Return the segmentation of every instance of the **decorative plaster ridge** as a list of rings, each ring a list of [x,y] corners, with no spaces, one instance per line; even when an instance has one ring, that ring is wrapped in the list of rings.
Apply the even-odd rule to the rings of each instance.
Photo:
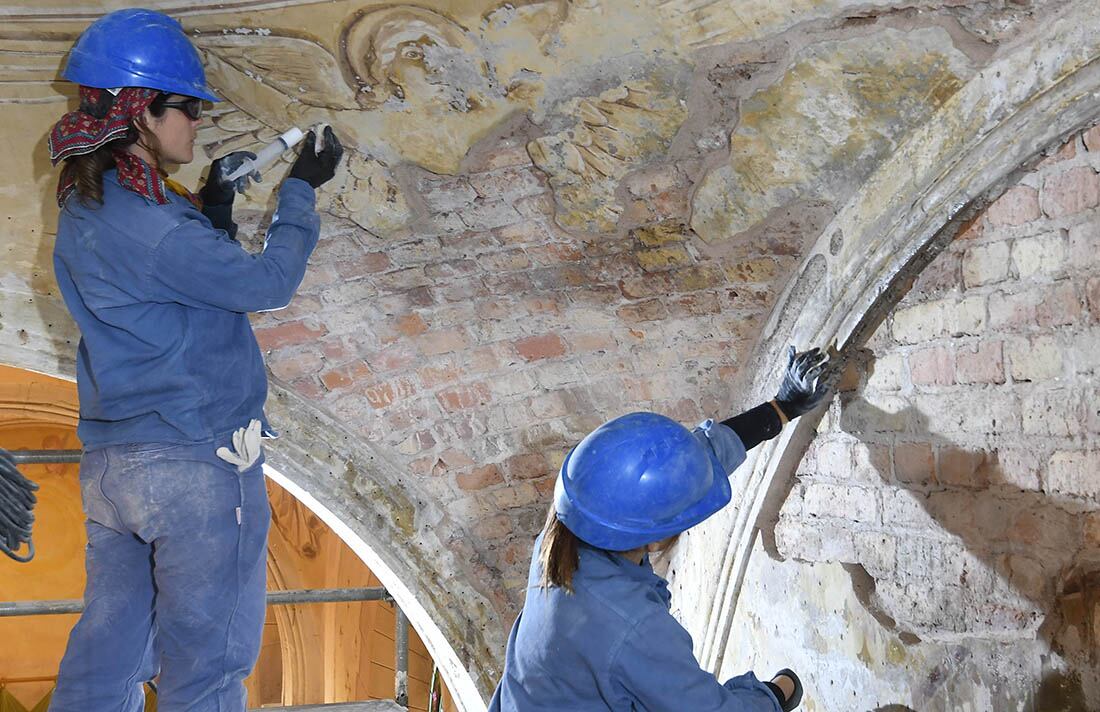
[[[1100,114],[1100,19],[1093,0],[1081,0],[1067,7],[1059,17],[972,79],[882,164],[821,235],[804,260],[804,269],[825,260],[826,276],[820,284],[801,284],[806,269],[789,284],[775,306],[744,375],[744,390],[759,396],[770,383],[771,370],[787,343],[814,344],[838,343],[840,363],[867,339],[874,328],[907,291],[907,281],[927,265],[954,238],[962,224],[997,198],[1019,173],[1041,157],[1043,151],[1094,123]],[[788,482],[813,435],[817,419],[802,419],[758,456],[744,496],[748,504],[732,525],[720,575],[722,579],[704,629],[700,662],[707,670],[720,670],[743,579],[759,527],[769,526],[767,505]],[[798,301],[798,315],[785,308]]]

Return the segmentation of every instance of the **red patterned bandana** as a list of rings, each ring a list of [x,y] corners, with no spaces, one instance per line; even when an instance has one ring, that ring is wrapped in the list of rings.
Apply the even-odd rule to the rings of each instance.
[[[51,160],[54,165],[67,158],[90,153],[110,142],[126,135],[130,128],[132,119],[142,115],[159,93],[156,89],[133,87],[124,88],[112,99],[108,90],[80,86],[81,105],[78,110],[67,114],[55,124],[49,135],[48,144]],[[114,155],[120,185],[160,204],[168,203],[165,182],[154,167],[135,155],[124,150],[115,150]],[[62,206],[75,189],[74,181],[60,180],[57,191],[58,205]],[[105,111],[100,108],[109,101],[109,107]]]

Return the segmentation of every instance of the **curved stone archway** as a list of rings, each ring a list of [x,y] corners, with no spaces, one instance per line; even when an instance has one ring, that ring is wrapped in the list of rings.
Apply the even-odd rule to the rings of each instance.
[[[520,72],[505,101],[467,116],[460,101],[435,128],[466,122],[470,140],[493,127],[481,143],[447,146],[447,161],[383,164],[402,151],[355,154],[338,190],[322,193],[326,230],[300,295],[286,311],[257,317],[257,330],[274,376],[270,409],[284,438],[270,447],[271,466],[343,532],[396,591],[468,709],[479,709],[499,675],[508,622],[522,600],[524,563],[561,455],[589,427],[625,409],[657,409],[684,420],[729,411],[731,381],[743,406],[767,395],[778,353],[786,343],[836,340],[842,358],[851,353],[968,216],[998,194],[1017,169],[1096,115],[1095,21],[1085,2],[1036,2],[1041,18],[1026,9],[952,3],[775,3],[756,6],[761,24],[729,16],[725,3],[701,3],[701,13],[646,14],[623,31],[639,30],[668,71],[657,72],[612,41],[606,49],[586,35],[603,9],[624,10],[618,2],[573,4],[583,18],[564,21],[564,3],[454,2],[463,30],[493,38],[501,66],[521,66],[559,39],[585,70],[538,64],[554,79],[536,91],[531,71]],[[377,3],[367,0],[320,3],[283,1],[236,3],[254,18],[202,1],[183,19],[200,32],[213,72],[242,104],[214,116],[206,147],[218,151],[255,145],[279,123],[317,109],[318,78],[333,68],[333,33]],[[745,500],[703,529],[709,546],[689,537],[674,561],[682,616],[699,638],[706,666],[720,669],[756,535],[786,494],[785,484],[813,434],[807,421],[766,447],[737,474]],[[21,190],[34,183],[41,204],[16,206],[12,258],[0,275],[0,362],[69,375],[76,335],[48,279],[52,178],[39,144],[28,162],[12,140]],[[31,63],[36,82],[16,92],[20,134],[29,134],[53,114],[33,107],[62,111],[67,97],[52,80],[67,42],[95,9],[24,22],[0,46]],[[767,145],[768,131],[813,134],[866,109],[874,118],[834,145]],[[290,63],[301,85],[258,83],[248,56],[263,42],[266,60],[310,50]],[[902,113],[866,101],[900,96],[880,62],[905,42],[899,70],[916,90]],[[755,196],[723,194],[729,176],[772,181]],[[366,133],[397,101],[372,119],[340,109],[340,124]],[[809,167],[794,180],[766,170],[769,157]],[[253,211],[243,232],[258,232],[268,194],[241,206]],[[496,125],[513,101],[537,109]],[[729,222],[746,205],[752,220]],[[379,144],[404,138],[392,127]],[[323,29],[303,33],[306,16]],[[455,34],[454,51],[473,46]],[[607,137],[629,136],[629,150]]]
[[[749,364],[740,374],[744,405],[768,396],[773,383],[769,366],[778,362],[787,343],[836,345],[836,361],[843,366],[905,294],[916,277],[971,220],[994,201],[1023,172],[1072,135],[1096,123],[1100,117],[1100,20],[1090,2],[1076,2],[1010,53],[987,66],[874,172],[858,193],[825,229],[776,305]],[[818,425],[814,419],[800,421],[775,441],[763,445],[741,473],[742,503],[705,525],[678,554],[672,567],[703,572],[715,587],[698,592],[704,599],[681,603],[682,608],[706,611],[694,622],[701,635],[700,660],[709,669],[721,669],[727,651],[728,635],[760,529],[769,530],[786,495],[795,470]],[[729,542],[716,551],[705,543],[709,541]]]

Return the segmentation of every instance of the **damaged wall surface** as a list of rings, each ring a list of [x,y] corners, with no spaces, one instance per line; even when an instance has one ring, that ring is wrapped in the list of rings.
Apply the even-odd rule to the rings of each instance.
[[[853,361],[914,278],[975,213],[1017,180],[1019,170],[1100,116],[1100,28],[1089,2],[889,2],[529,1],[453,0],[419,4],[269,1],[173,3],[147,2],[180,18],[204,54],[211,83],[223,97],[198,137],[207,159],[270,140],[288,126],[330,122],[352,150],[336,179],[319,192],[324,231],[302,288],[289,308],[254,318],[274,384],[268,411],[283,433],[269,460],[356,531],[408,589],[402,608],[422,611],[419,630],[465,709],[477,709],[498,678],[508,628],[523,602],[527,558],[563,456],[582,435],[607,418],[632,410],[658,410],[688,423],[771,397],[782,346],[832,341]],[[761,605],[757,573],[797,599],[816,576],[820,611],[865,594],[836,564],[861,564],[881,594],[897,583],[859,558],[798,550],[794,528],[821,526],[802,514],[822,499],[842,531],[862,531],[860,502],[836,497],[819,469],[862,471],[850,457],[849,392],[799,466],[814,429],[805,423],[765,447],[735,475],[739,503],[705,528],[721,536],[688,537],[670,561],[681,611],[707,667],[731,670],[756,662],[738,640],[775,652],[744,624],[745,606],[768,627],[784,610]],[[77,335],[57,295],[49,262],[56,216],[45,131],[73,103],[74,89],[56,78],[65,52],[82,28],[111,3],[45,1],[0,4],[0,144],[11,163],[0,189],[6,220],[0,280],[0,362],[70,377]],[[891,629],[859,606],[847,621],[879,642],[917,634],[926,658],[960,632],[987,645],[967,660],[989,660],[1002,628],[978,626],[977,602],[1000,585],[1012,591],[1012,570],[988,562],[989,588],[930,583],[958,619],[930,617],[922,628],[895,610]],[[1017,239],[1066,228],[1081,211],[1051,214],[1045,203],[1026,228],[949,249],[957,261],[1044,259],[1055,243],[1017,247]],[[971,392],[983,382],[913,383],[908,370],[877,368],[870,394],[917,394],[906,406],[930,423],[951,411],[939,384]],[[1077,154],[1021,183],[1058,201],[1087,201],[1096,166],[1083,142]],[[914,339],[870,343],[877,362],[912,364],[919,343],[937,368],[955,332],[913,329]],[[258,249],[284,164],[237,205],[249,248]],[[878,431],[867,442],[919,458],[947,450],[947,441],[918,438],[909,426]],[[911,652],[867,660],[856,653],[842,664],[885,679],[908,680]],[[955,290],[990,311],[997,282],[968,282],[963,264]],[[919,288],[886,329],[914,308],[942,329],[946,307],[926,306]],[[980,534],[958,545],[963,560],[1002,549],[999,538]],[[1088,345],[1028,332],[1027,353],[1050,346],[1086,352]],[[1005,694],[1028,701],[1041,679],[1029,668]],[[1014,295],[1049,288],[1006,266]],[[1041,646],[1043,613],[1011,633]],[[851,709],[851,698],[829,697],[821,676],[818,709]],[[974,440],[1001,435],[968,415],[964,432]],[[814,563],[773,565],[755,535],[758,522],[773,555]],[[182,168],[175,177],[194,187],[208,160]],[[807,644],[805,667],[828,669],[827,654]],[[877,517],[895,473],[874,480]],[[915,525],[933,540],[948,526],[933,516]],[[939,560],[915,555],[902,565],[926,573]],[[999,452],[1004,443],[982,440],[982,451]],[[1095,488],[1071,495],[1095,503]],[[1072,326],[1091,323],[1083,306]],[[1082,271],[1073,289],[1091,289]],[[1065,468],[1088,466],[1064,454]],[[967,691],[994,684],[981,676]]]

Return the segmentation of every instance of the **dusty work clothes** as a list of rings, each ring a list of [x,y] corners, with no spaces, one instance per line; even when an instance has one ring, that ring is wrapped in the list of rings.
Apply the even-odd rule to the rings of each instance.
[[[158,672],[158,709],[162,712],[243,712],[245,706],[244,678],[250,673],[259,653],[265,612],[266,542],[270,513],[261,467],[262,459],[243,473],[214,456],[215,447],[227,444],[220,441],[181,445],[147,444],[113,446],[85,452],[79,468],[87,525],[85,610],[71,634],[49,709],[53,712],[140,712],[143,708],[143,684]]]
[[[80,417],[78,432],[86,452],[81,464],[82,495],[88,519],[86,610],[71,634],[50,712],[135,712],[140,709],[141,684],[159,671],[160,712],[244,712],[243,680],[257,658],[265,610],[266,536],[270,515],[259,461],[242,473],[216,456],[216,449],[231,446],[231,434],[255,418],[265,423],[266,373],[246,312],[285,307],[301,281],[320,232],[313,188],[303,180],[287,179],[279,190],[278,205],[262,254],[251,255],[185,198],[172,193],[165,205],[121,187],[114,169],[103,174],[103,205],[84,206],[74,195],[60,213],[54,265],[60,290],[82,334],[77,356]]]
[[[537,558],[542,539],[536,542],[529,575],[525,606],[509,637],[503,677],[489,706],[489,712],[633,712],[782,712],[774,695],[750,672],[720,684],[712,674],[701,669],[693,653],[691,636],[669,613],[671,600],[666,581],[653,572],[648,560],[639,565],[619,555],[581,544],[578,569],[573,577],[574,594],[557,587],[540,589],[541,569]],[[745,459],[745,449],[735,433],[727,426],[707,421],[692,432],[712,448],[730,473]]]
[[[246,313],[286,307],[304,276],[307,259],[320,236],[314,189],[303,180],[287,179],[279,190],[278,205],[262,254],[251,255],[180,195],[169,194],[170,204],[160,205],[119,185],[115,169],[103,173],[104,205],[89,207],[70,197],[60,214],[54,259],[58,286],[82,334],[76,364],[81,416],[77,433],[87,450],[112,444],[145,442],[192,443],[220,438],[258,418],[268,427],[262,411],[268,385],[262,359]]]

